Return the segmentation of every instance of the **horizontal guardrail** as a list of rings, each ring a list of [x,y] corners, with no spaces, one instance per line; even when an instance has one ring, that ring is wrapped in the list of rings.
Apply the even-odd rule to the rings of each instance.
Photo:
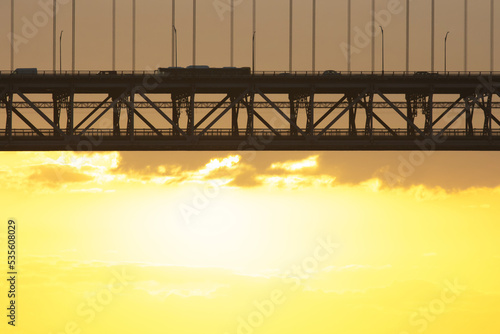
[[[481,129],[475,129],[471,132],[461,129],[448,129],[443,132],[443,136],[448,137],[488,137],[490,134]],[[90,129],[85,132],[84,137],[125,137],[129,136],[127,130],[121,128],[119,136],[115,136],[113,129]],[[205,137],[234,137],[232,129],[210,129],[204,132],[201,128],[194,131],[194,135],[199,135],[203,132]],[[328,137],[347,137],[352,136],[349,129],[329,129],[322,135]],[[30,129],[12,129],[12,137],[39,137],[38,133]],[[133,135],[136,137],[159,137],[155,131],[148,129],[135,129]],[[255,129],[252,136],[269,137],[278,136],[269,129]],[[375,137],[394,137],[393,134],[385,129],[373,129],[371,136]],[[43,135],[49,137],[59,137],[53,129],[40,129],[39,132]],[[164,136],[169,137],[174,137],[174,129],[158,129],[159,133]],[[292,132],[288,129],[276,129],[275,132],[284,137],[292,137]],[[393,129],[392,131],[398,136],[405,137],[409,137],[407,129]],[[496,129],[491,131],[491,136],[496,137],[500,137],[500,129]],[[357,136],[370,136],[365,133],[364,129],[357,129]],[[0,129],[0,138],[5,137],[7,133],[5,129]],[[246,129],[239,129],[239,136],[246,136]],[[318,135],[322,133],[323,129],[316,129],[313,135]],[[433,129],[435,135],[441,133],[442,129]],[[73,135],[80,136],[83,131],[79,130]]]
[[[111,74],[107,71],[97,71],[93,70],[77,71],[44,71],[37,71],[37,74],[21,73],[15,73],[15,71],[0,71],[0,77],[4,76],[21,77],[87,77],[120,77],[143,76],[163,76],[186,77],[277,77],[357,77],[361,76],[392,77],[430,78],[463,77],[492,76],[500,76],[500,72],[480,71],[459,71],[435,72],[415,71],[411,72],[399,71],[338,71],[331,70],[319,71],[256,71],[249,75],[236,75],[218,74],[213,72],[205,73],[201,71],[198,73],[192,73],[196,71],[190,70],[184,74],[173,74],[156,71],[117,71]]]

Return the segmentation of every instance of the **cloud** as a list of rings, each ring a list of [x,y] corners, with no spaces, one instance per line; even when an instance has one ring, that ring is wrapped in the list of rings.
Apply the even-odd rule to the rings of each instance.
[[[30,182],[42,184],[44,186],[56,188],[62,185],[60,184],[77,183],[85,183],[94,180],[93,176],[80,171],[76,168],[71,166],[61,165],[41,165],[39,166],[35,166],[31,168],[31,175],[27,178]]]
[[[187,168],[181,165],[164,163],[133,168],[123,161],[122,154],[117,152],[98,153],[50,152],[38,152],[34,153],[2,153],[0,161],[0,181],[5,189],[17,189],[33,192],[48,192],[61,191],[73,193],[107,193],[115,191],[117,187],[134,185],[160,187],[204,184],[208,182],[216,182],[222,187],[249,188],[259,187],[289,189],[329,187],[347,187],[365,192],[392,194],[410,196],[419,201],[439,201],[447,199],[456,192],[483,195],[487,192],[491,193],[492,188],[476,188],[464,190],[449,190],[439,187],[429,187],[424,184],[414,185],[390,185],[383,178],[373,177],[359,182],[349,183],[342,182],[342,171],[331,168],[332,162],[317,154],[293,160],[280,160],[279,156],[267,160],[267,164],[255,163],[250,164],[237,154],[228,154],[207,160],[204,164]],[[472,209],[487,209],[491,206],[483,201],[479,203],[472,202],[468,204]],[[493,189],[495,193],[500,189]]]
[[[319,156],[315,155],[317,156],[312,156],[300,161],[294,161],[278,162],[271,165],[271,169],[274,170],[283,170],[289,172],[297,172],[306,169],[316,169],[318,166],[318,160]]]
[[[391,269],[393,267],[390,265],[377,266],[365,265],[361,265],[351,264],[353,265],[337,266],[329,266],[322,270],[326,272],[330,272],[355,271],[367,270],[370,271],[375,270],[375,271]]]

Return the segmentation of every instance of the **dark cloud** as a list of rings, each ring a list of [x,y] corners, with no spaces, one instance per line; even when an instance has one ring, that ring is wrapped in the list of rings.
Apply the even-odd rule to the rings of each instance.
[[[312,176],[328,175],[336,178],[336,184],[358,184],[373,178],[379,178],[389,187],[395,186],[410,187],[416,185],[423,185],[430,188],[439,187],[448,191],[468,189],[474,187],[496,187],[500,185],[500,174],[497,169],[500,164],[500,154],[492,152],[383,152],[256,152],[122,152],[120,166],[111,172],[118,174],[125,174],[146,181],[159,176],[173,176],[178,181],[186,180],[186,173],[193,172],[203,168],[212,158],[221,160],[231,155],[240,155],[241,159],[236,169],[221,168],[211,173],[208,178],[212,179],[220,177],[233,178],[232,185],[243,187],[254,187],[260,184],[257,177],[268,175],[281,176],[293,174]],[[271,169],[272,164],[279,162],[299,161],[318,155],[318,168],[305,168],[295,173],[277,169]],[[62,177],[72,183],[81,179],[86,180],[86,176],[70,170],[67,174]],[[56,169],[32,177],[37,178],[49,176],[57,182],[61,182]],[[159,170],[160,165],[165,168],[164,172]],[[393,177],[398,178],[400,182],[394,182]]]
[[[52,188],[56,188],[66,183],[83,183],[93,181],[94,179],[92,176],[82,173],[83,172],[71,166],[51,165],[45,165],[41,166],[37,166],[32,168],[32,173],[27,179],[32,182],[39,183]]]

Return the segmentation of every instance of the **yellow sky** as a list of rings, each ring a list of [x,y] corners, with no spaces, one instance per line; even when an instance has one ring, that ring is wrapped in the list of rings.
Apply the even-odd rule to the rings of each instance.
[[[134,334],[141,328],[149,333],[251,333],[321,333],[335,331],[353,333],[368,331],[378,333],[466,333],[487,323],[492,334],[498,330],[500,251],[498,247],[500,228],[498,224],[500,188],[479,186],[457,189],[422,184],[392,185],[370,173],[361,182],[347,182],[330,171],[325,162],[336,158],[334,153],[298,153],[290,159],[259,153],[252,161],[240,154],[216,154],[200,163],[182,164],[168,158],[161,163],[143,160],[148,166],[136,168],[141,154],[109,153],[2,153],[0,159],[2,222],[14,217],[19,224],[20,272],[19,311],[17,333],[57,333],[79,329],[84,333],[107,333],[111,330]],[[2,331],[15,333],[2,322]],[[5,245],[5,232],[3,228],[0,241]]]

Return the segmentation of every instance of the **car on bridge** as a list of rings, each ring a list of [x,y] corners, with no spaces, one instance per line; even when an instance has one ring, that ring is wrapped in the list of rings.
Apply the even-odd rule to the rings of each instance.
[[[38,73],[38,72],[37,68],[18,68],[11,74],[18,75],[37,75]]]
[[[338,72],[334,70],[328,70],[324,71],[322,75],[325,76],[341,76],[341,73]]]
[[[248,67],[231,67],[215,68],[204,65],[192,65],[185,68],[179,67],[158,68],[157,73],[164,75],[177,77],[190,76],[230,77],[242,76],[251,75],[251,69]]]
[[[97,74],[100,75],[116,75],[119,73],[115,70],[103,70],[105,71],[101,71]]]
[[[435,72],[419,71],[417,72],[415,72],[414,75],[416,77],[438,77],[439,75],[439,74]]]

